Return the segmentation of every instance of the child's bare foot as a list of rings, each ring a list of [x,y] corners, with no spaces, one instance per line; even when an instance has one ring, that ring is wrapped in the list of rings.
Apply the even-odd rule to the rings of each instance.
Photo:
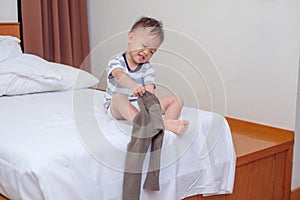
[[[164,125],[166,130],[168,130],[174,132],[176,134],[182,134],[186,132],[188,128],[189,122],[190,121],[184,120],[165,120]]]

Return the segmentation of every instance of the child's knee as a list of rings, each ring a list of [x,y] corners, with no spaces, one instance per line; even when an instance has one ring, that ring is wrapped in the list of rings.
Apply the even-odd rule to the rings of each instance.
[[[125,99],[128,100],[128,98],[125,94],[119,93],[117,93],[113,95],[112,99],[115,100],[121,100]]]
[[[128,101],[129,102],[128,98],[125,94],[119,93],[117,93],[113,95],[111,102],[111,106],[124,105],[124,102],[126,105]]]

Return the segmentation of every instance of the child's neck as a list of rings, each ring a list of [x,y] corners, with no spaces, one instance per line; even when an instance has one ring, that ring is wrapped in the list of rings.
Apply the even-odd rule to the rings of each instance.
[[[128,53],[127,51],[125,54],[125,56],[127,63],[129,69],[131,70],[135,70],[139,65],[139,64],[134,62],[131,57]]]

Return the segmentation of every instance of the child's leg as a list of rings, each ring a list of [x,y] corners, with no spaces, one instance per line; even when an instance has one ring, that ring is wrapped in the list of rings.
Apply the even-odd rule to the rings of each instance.
[[[189,121],[185,120],[178,120],[179,115],[180,117],[181,110],[183,106],[183,99],[175,95],[171,95],[173,96],[167,96],[160,99],[160,103],[164,113],[165,113],[165,119],[164,123],[165,129],[173,132],[177,134],[181,134],[185,132],[188,129]]]
[[[129,101],[127,96],[123,94],[119,93],[118,93],[114,95],[111,102],[110,109],[114,118],[118,120],[127,120],[131,122],[132,123],[134,118],[138,112],[138,111]]]

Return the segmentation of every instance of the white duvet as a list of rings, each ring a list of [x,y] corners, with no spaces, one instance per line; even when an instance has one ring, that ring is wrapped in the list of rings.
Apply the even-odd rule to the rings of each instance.
[[[73,91],[44,93],[9,97],[0,97],[0,139],[0,193],[11,199],[34,200],[46,199],[51,200],[119,200],[122,196],[123,171],[127,144],[130,140],[131,125],[125,122],[112,120],[107,116],[103,106],[103,92],[87,89]],[[182,114],[183,118],[190,120],[189,130],[183,136],[178,136],[166,130],[162,152],[160,175],[160,191],[154,192],[141,189],[141,199],[172,199],[176,200],[197,194],[211,195],[216,194],[231,193],[233,189],[236,157],[229,127],[225,119],[218,114],[190,108],[184,108]],[[146,157],[143,176],[142,184],[146,174],[149,157]]]

